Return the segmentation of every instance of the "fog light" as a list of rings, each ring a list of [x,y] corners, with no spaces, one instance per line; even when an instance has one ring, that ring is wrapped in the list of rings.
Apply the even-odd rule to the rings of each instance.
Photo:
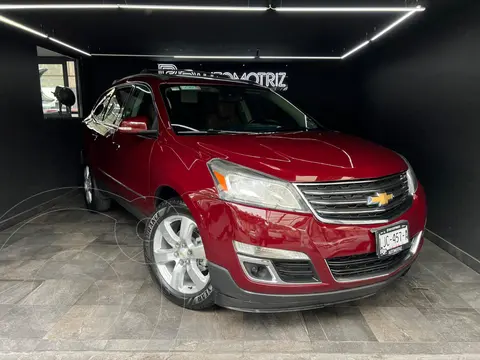
[[[239,261],[244,272],[247,277],[251,280],[257,282],[271,283],[275,283],[282,282],[277,274],[271,261],[267,259],[263,259],[255,258],[239,254],[237,254]]]
[[[273,278],[270,272],[266,266],[264,265],[247,262],[243,262],[244,266],[248,274],[253,278],[260,280],[266,281],[270,281],[270,283],[273,279]]]

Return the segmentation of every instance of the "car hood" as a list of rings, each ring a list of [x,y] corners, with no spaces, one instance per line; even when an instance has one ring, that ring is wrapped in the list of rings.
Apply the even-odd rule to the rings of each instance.
[[[307,182],[360,179],[382,177],[407,170],[407,166],[401,157],[393,151],[359,138],[331,131],[321,132],[303,132],[250,135],[244,134],[229,134],[198,136],[182,136],[182,143],[200,152],[204,158],[221,158],[268,174],[291,182]]]

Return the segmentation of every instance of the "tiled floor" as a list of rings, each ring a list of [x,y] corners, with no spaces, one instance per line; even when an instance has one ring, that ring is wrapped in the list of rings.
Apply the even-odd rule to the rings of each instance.
[[[480,275],[464,265],[431,243],[426,243],[418,261],[407,276],[390,288],[374,297],[350,304],[300,313],[268,314],[245,314],[224,309],[202,312],[186,311],[165,300],[150,279],[143,261],[141,242],[137,235],[135,219],[119,208],[109,212],[106,217],[82,210],[82,198],[73,198],[63,206],[58,206],[20,228],[0,233],[0,289],[0,359],[256,359],[316,359],[480,359]]]

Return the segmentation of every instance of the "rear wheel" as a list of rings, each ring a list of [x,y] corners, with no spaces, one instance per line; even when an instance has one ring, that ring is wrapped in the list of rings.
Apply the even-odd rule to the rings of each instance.
[[[103,212],[108,210],[111,205],[111,200],[98,189],[96,182],[89,166],[85,164],[84,169],[84,181],[83,185],[84,189],[84,196],[86,207],[90,210]]]
[[[214,306],[213,293],[207,261],[202,240],[196,223],[186,205],[179,199],[174,199],[162,203],[147,225],[145,232],[144,247],[145,257],[152,277],[167,298],[176,304],[196,311]]]

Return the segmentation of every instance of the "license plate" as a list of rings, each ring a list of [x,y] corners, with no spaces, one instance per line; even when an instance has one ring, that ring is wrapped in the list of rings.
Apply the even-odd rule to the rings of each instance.
[[[409,239],[409,234],[408,223],[402,223],[395,225],[378,230],[375,234],[376,238],[377,248],[377,255],[380,257],[390,256],[395,254],[399,252],[408,247]]]

